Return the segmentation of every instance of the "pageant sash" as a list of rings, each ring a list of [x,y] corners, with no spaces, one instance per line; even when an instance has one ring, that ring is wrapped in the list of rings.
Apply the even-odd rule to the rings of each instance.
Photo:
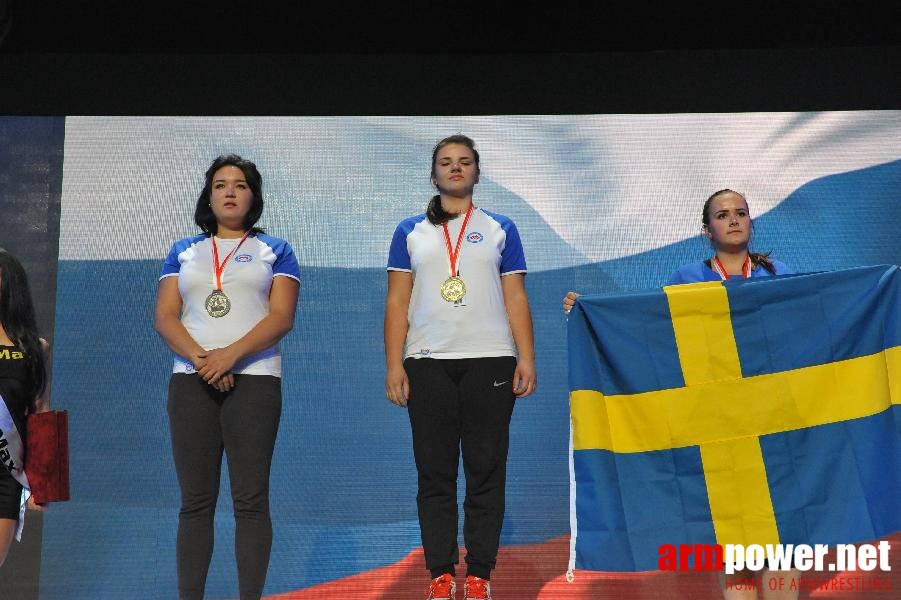
[[[27,501],[30,496],[30,486],[24,469],[25,449],[20,433],[14,421],[4,398],[0,394],[0,460],[13,477],[23,486],[22,497],[20,501],[20,510],[16,534],[16,539],[20,541],[24,523]]]

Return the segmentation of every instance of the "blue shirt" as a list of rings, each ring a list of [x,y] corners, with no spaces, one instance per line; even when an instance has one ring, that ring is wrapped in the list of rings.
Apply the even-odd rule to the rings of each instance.
[[[708,281],[718,281],[722,279],[719,274],[708,266],[705,261],[700,261],[681,266],[670,278],[666,285],[672,285]],[[793,274],[793,271],[789,267],[780,261],[773,259],[769,259],[775,269],[775,275]],[[765,277],[774,275],[762,266],[758,264],[751,270],[751,277]]]

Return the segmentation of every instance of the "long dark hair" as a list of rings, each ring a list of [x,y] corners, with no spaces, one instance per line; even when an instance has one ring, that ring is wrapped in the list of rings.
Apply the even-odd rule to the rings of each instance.
[[[0,248],[0,324],[14,344],[23,350],[28,369],[30,386],[26,389],[33,408],[36,398],[44,392],[46,385],[45,356],[37,328],[34,306],[26,273],[22,265],[17,258],[4,249]]]
[[[702,222],[705,227],[709,227],[709,209],[713,199],[723,194],[730,193],[737,195],[742,198],[747,206],[747,200],[745,196],[739,192],[727,188],[715,192],[705,201],[702,212]],[[763,253],[759,253],[751,252],[749,247],[749,256],[753,266],[760,265],[771,274],[775,275],[776,271],[775,267],[769,258],[771,252]]]
[[[250,229],[254,234],[264,232],[261,228],[254,227],[262,214],[264,204],[262,190],[262,177],[254,163],[235,154],[221,155],[215,159],[205,173],[205,184],[197,202],[194,218],[196,224],[205,234],[216,235],[218,228],[218,223],[210,205],[211,197],[213,176],[222,166],[235,166],[241,170],[249,187],[253,194],[253,200],[244,221],[244,229]]]
[[[431,173],[430,177],[434,182],[435,174],[435,164],[438,152],[444,147],[451,144],[459,144],[468,147],[473,153],[477,173],[480,173],[480,159],[478,151],[475,148],[475,142],[467,136],[461,134],[457,134],[445,138],[439,141],[435,146],[433,150],[431,162]],[[431,224],[438,225],[446,222],[457,215],[446,212],[441,205],[440,194],[436,194],[430,201],[426,209],[426,215]]]

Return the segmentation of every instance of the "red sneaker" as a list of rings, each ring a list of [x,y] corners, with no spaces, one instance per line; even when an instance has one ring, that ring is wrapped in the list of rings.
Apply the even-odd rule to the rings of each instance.
[[[455,600],[456,585],[453,577],[450,573],[446,573],[438,577],[431,580],[426,600]]]
[[[464,600],[492,600],[489,581],[469,574],[466,579],[464,590]]]

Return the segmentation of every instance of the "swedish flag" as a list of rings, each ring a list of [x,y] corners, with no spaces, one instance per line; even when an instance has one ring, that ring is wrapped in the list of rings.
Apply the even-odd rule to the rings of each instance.
[[[897,266],[875,266],[811,274],[678,285],[640,293],[581,297],[568,318],[569,383],[572,426],[572,568],[609,571],[655,570],[661,544],[832,544],[869,541],[901,529],[901,275]]]

